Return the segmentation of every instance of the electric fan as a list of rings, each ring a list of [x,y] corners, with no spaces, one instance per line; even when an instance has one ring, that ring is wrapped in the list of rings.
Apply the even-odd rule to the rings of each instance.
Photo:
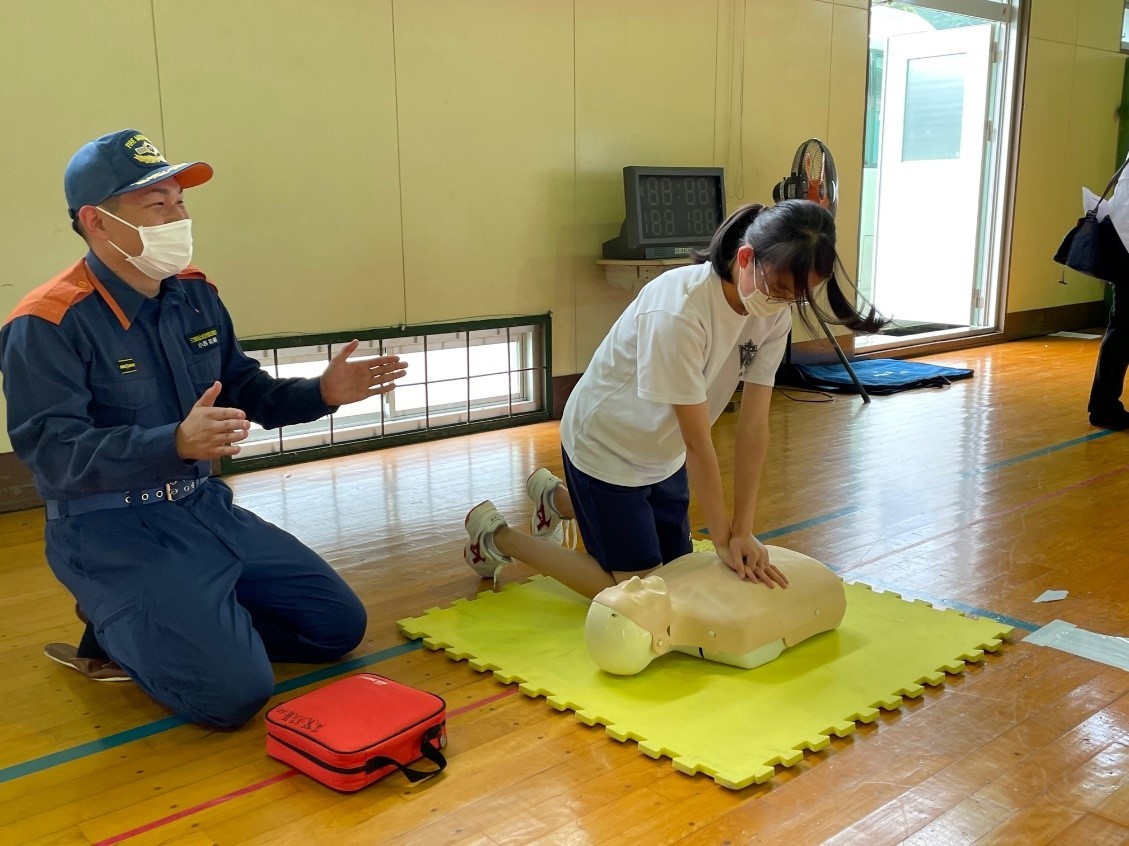
[[[829,209],[834,217],[837,211],[838,195],[838,184],[837,173],[833,157],[825,144],[817,138],[811,138],[801,144],[794,157],[791,174],[783,178],[773,189],[773,198],[775,202],[787,199],[807,199],[818,203]]]
[[[791,174],[783,178],[773,189],[774,202],[792,199],[803,199],[815,202],[828,209],[833,218],[836,214],[838,202],[838,179],[834,160],[827,146],[818,138],[810,138],[799,146],[793,160]],[[818,309],[812,309],[819,323],[842,365],[854,384],[864,403],[870,403],[870,398],[846,355]],[[790,363],[790,344],[788,358]]]

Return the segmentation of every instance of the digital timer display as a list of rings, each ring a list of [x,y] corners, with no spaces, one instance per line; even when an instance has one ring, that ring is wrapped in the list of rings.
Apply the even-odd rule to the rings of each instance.
[[[628,166],[623,169],[625,213],[619,236],[603,243],[603,256],[607,259],[641,259],[679,257],[687,255],[692,249],[705,247],[725,216],[725,193],[722,168],[713,167],[660,167]]]
[[[720,222],[719,179],[705,176],[668,176],[648,175],[641,178],[638,189],[640,233],[643,238],[669,238],[680,237],[697,239],[710,237]]]

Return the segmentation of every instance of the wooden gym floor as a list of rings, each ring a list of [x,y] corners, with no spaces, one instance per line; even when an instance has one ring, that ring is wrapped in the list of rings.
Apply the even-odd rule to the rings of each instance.
[[[926,693],[760,785],[734,792],[650,758],[563,713],[399,636],[394,621],[485,588],[461,560],[462,519],[469,506],[489,496],[518,524],[528,517],[522,482],[541,463],[560,470],[557,427],[550,423],[230,478],[238,502],[297,534],[339,569],[370,608],[369,634],[351,663],[333,668],[278,665],[279,698],[361,667],[440,693],[449,702],[450,766],[442,778],[412,788],[397,774],[352,797],[334,793],[266,756],[261,718],[234,732],[209,732],[171,719],[131,684],[94,684],[41,656],[43,643],[79,637],[71,601],[42,560],[42,511],[0,515],[0,694],[4,700],[0,747],[0,844],[35,844],[667,844],[1123,844],[1129,842],[1129,673],[1022,641],[1027,632],[1057,617],[1104,634],[1129,635],[1129,435],[1089,428],[1084,410],[1097,342],[1045,338],[937,356],[932,361],[975,368],[972,380],[878,399],[868,407],[852,395],[823,404],[794,402],[778,391],[772,406],[773,441],[759,511],[759,531],[841,569],[847,579],[1002,617],[1017,626],[1015,642]],[[725,415],[714,430],[725,474],[731,478],[732,415]],[[1032,603],[1048,587],[1071,591],[1062,603]]]

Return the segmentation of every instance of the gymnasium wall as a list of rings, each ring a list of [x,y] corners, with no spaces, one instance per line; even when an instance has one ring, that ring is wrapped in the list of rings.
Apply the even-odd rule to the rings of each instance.
[[[127,125],[145,131],[172,161],[198,157],[215,165],[216,179],[188,193],[200,264],[217,283],[243,337],[553,311],[554,373],[579,373],[630,295],[608,286],[594,261],[621,221],[623,165],[724,165],[730,205],[769,198],[799,142],[813,134],[826,139],[837,157],[841,179],[840,247],[848,268],[856,265],[867,46],[867,0],[343,0],[0,0],[0,159],[8,164],[0,223],[0,312],[7,313],[24,293],[82,255],[82,243],[69,229],[61,183],[64,164],[81,142]],[[1074,213],[1078,183],[1096,184],[1112,161],[1120,83],[1119,0],[1035,0],[1008,307],[1012,311],[1101,298],[1096,284],[1050,284],[1046,246]],[[0,453],[11,448],[0,424]]]

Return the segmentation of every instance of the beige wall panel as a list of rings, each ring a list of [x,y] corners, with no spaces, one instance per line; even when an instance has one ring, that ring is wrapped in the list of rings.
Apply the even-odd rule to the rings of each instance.
[[[834,8],[831,37],[831,57],[828,127],[825,139],[835,159],[840,183],[840,198],[836,218],[837,250],[852,282],[857,279],[861,196],[861,185],[866,98],[868,11],[843,5]],[[824,337],[822,330],[812,319],[814,330],[798,318],[794,318],[793,339],[798,342]],[[849,334],[848,330],[834,329],[837,334]]]
[[[396,1],[395,15],[402,166],[407,320],[412,323],[571,308],[570,282],[573,209],[573,23],[570,3],[506,0],[484,4],[450,0]],[[567,341],[572,333],[558,322],[553,329]]]
[[[69,159],[81,144],[105,133],[132,126],[145,127],[156,144],[161,145],[160,112],[149,0],[93,0],[79,4],[65,0],[3,0],[0,18],[0,113],[5,130],[0,133],[0,158],[8,164],[3,180],[7,202],[0,207],[0,251],[6,264],[0,282],[0,318],[5,317],[26,293],[84,255],[85,247],[70,227],[63,190],[63,173]],[[10,452],[4,403],[0,402],[0,452]],[[101,45],[95,54],[91,44]]]
[[[796,149],[806,139],[817,136],[831,144],[829,135],[832,89],[838,98],[848,86],[832,86],[831,67],[838,57],[837,69],[842,68],[853,49],[848,46],[851,28],[845,24],[843,41],[837,45],[833,37],[835,12],[853,13],[818,0],[745,0],[745,61],[743,112],[743,183],[730,189],[743,191],[741,202],[772,203],[772,188],[789,172]],[[832,150],[841,172],[851,170],[851,147],[861,148],[861,137]],[[865,79],[866,33],[865,25],[854,48],[862,58],[854,77]],[[854,215],[853,233],[841,230],[838,237],[844,246],[857,239],[858,197],[856,186]],[[795,339],[804,341],[812,335],[802,322],[795,318]],[[854,99],[861,133],[865,88]],[[848,106],[844,101],[838,120],[844,120]],[[848,179],[861,180],[861,168]],[[852,254],[857,252],[857,245],[846,248]],[[797,44],[809,45],[804,50],[795,49]]]
[[[337,0],[319,5],[295,0],[192,0],[157,0],[156,19],[164,119],[170,156],[207,159],[217,169],[214,181],[189,193],[200,266],[216,280],[241,336],[338,330],[395,324],[404,320],[393,55],[390,0]]]
[[[859,226],[864,145],[868,47],[867,43],[868,15],[866,11],[843,6],[834,9],[831,51],[831,68],[827,142],[835,158],[840,184],[840,197],[837,215],[838,253],[853,280],[857,275]]]
[[[1124,11],[1124,0],[1081,0],[1078,9],[1077,45],[1113,52],[1120,52],[1122,22]]]
[[[771,190],[778,180],[789,172],[795,151],[801,142],[812,136],[826,138],[828,127],[833,5],[816,0],[747,0],[745,12],[745,64],[743,114],[744,140],[744,202],[771,202]],[[863,101],[860,96],[856,107],[862,109]]]
[[[1069,120],[1070,131],[1064,168],[1068,182],[1074,192],[1073,205],[1068,204],[1067,209],[1081,213],[1079,194],[1083,184],[1096,192],[1102,192],[1116,168],[1118,120],[1117,113],[1121,100],[1125,55],[1079,46],[1075,52],[1073,95]],[[1104,296],[1104,286],[1100,283],[1068,271],[1070,302],[1100,299]],[[1056,286],[1055,294],[1061,296],[1062,286]]]
[[[715,4],[692,0],[626,0],[612,4],[602,0],[576,0],[576,176],[575,279],[576,355],[566,372],[581,372],[609,328],[630,301],[630,293],[607,286],[603,269],[594,263],[601,255],[602,242],[617,235],[624,215],[622,168],[628,165],[675,166],[713,166],[716,64],[712,50],[718,27]]]
[[[833,0],[836,5],[845,6],[868,10],[870,5],[870,0]]]
[[[1073,45],[1077,38],[1078,30],[1079,4],[1096,3],[1100,0],[1031,0],[1030,38],[1035,39],[1044,39]]]
[[[1100,192],[1105,186],[1116,167],[1117,152],[1118,110],[1121,102],[1125,57],[1118,52],[1111,52],[1078,46],[1075,53],[1073,92],[1069,122],[1071,128],[1066,163],[1067,172],[1072,182],[1087,185]]]
[[[1017,181],[1007,311],[1014,312],[1094,300],[1100,292],[1099,284],[1072,275],[1071,285],[1057,285],[1061,267],[1052,261],[1052,255],[1062,237],[1081,212],[1081,185],[1071,174],[1068,165],[1072,129],[1070,119],[1076,47],[1039,39],[1032,39],[1029,45]]]

